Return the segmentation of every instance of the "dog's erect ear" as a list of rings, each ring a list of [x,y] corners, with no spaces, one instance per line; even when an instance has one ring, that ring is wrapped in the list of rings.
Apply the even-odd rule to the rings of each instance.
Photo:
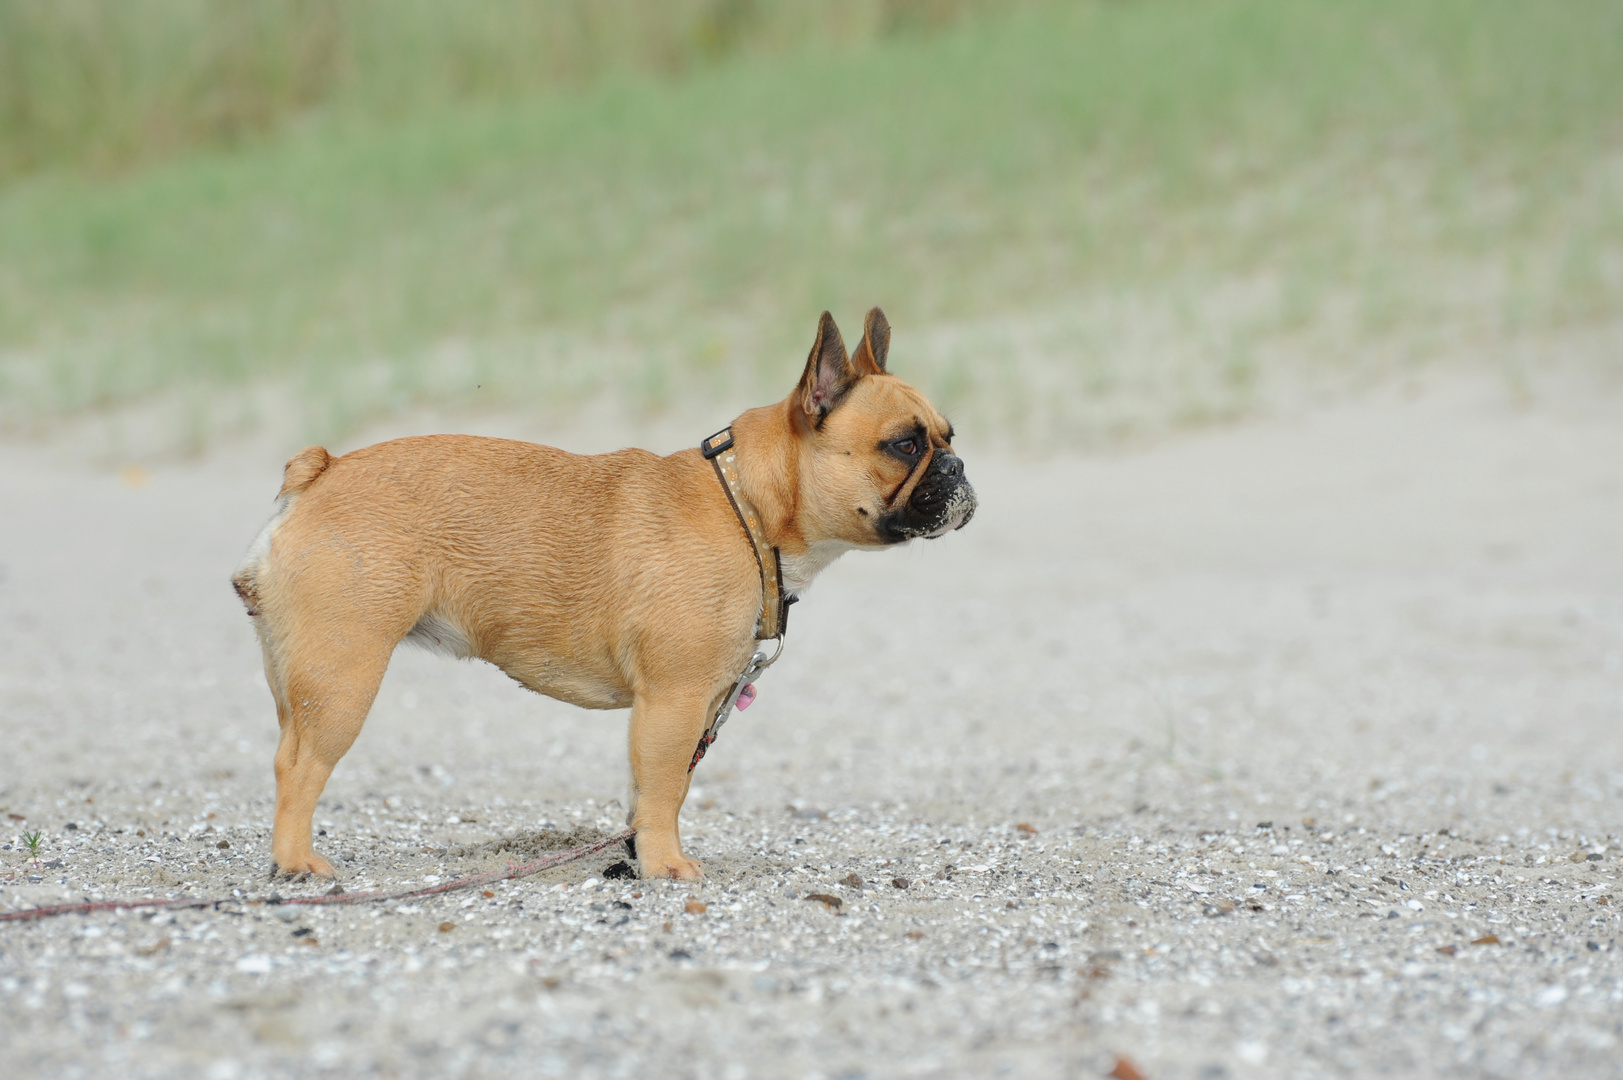
[[[863,339],[852,356],[852,365],[860,375],[880,374],[886,372],[886,362],[891,329],[881,308],[875,307],[868,312],[865,322]]]
[[[839,330],[829,312],[821,314],[817,332],[799,388],[802,404],[806,413],[818,422],[834,408],[860,376],[852,367]]]

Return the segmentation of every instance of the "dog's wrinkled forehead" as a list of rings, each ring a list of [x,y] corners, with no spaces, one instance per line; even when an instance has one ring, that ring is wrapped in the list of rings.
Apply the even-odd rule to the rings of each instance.
[[[947,447],[953,435],[952,425],[933,406],[921,392],[896,376],[886,374],[864,378],[859,386],[861,409],[852,410],[853,418],[860,412],[867,435],[881,442],[916,435],[931,447]]]

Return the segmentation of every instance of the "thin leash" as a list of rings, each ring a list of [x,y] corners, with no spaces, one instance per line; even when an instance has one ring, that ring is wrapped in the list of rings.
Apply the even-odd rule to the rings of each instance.
[[[182,910],[235,905],[272,907],[350,905],[432,897],[500,881],[520,879],[575,861],[631,839],[636,831],[628,828],[614,834],[565,851],[555,852],[524,864],[510,864],[504,869],[490,871],[419,889],[346,893],[339,891],[310,897],[283,897],[274,894],[261,898],[226,897],[186,899],[114,900],[45,906],[0,914],[0,922],[27,922],[55,916],[125,910]]]
[[[789,609],[799,598],[783,594],[782,565],[778,551],[766,542],[761,518],[744,495],[737,473],[730,426],[702,441],[700,451],[710,461],[749,542],[761,575],[763,602],[756,629],[757,642],[776,640],[777,649],[770,655],[758,648],[727,694],[700,739],[687,771],[691,773],[706,753],[734,706],[743,709],[754,699],[753,681],[781,656]],[[627,828],[611,836],[529,862],[420,889],[385,892],[344,893],[335,885],[335,891],[317,896],[284,898],[278,895],[253,899],[237,897],[90,901],[81,903],[44,906],[0,914],[0,923],[34,921],[56,916],[126,910],[179,910],[207,908],[230,904],[249,906],[319,906],[373,903],[431,897],[499,881],[524,878],[624,843],[634,857],[635,828]]]

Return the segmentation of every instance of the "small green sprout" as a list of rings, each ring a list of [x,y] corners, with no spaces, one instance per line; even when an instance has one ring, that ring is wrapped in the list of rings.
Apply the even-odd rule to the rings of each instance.
[[[22,834],[22,839],[35,863],[35,868],[38,869],[38,859],[39,849],[43,836],[42,832],[37,829],[32,832]]]

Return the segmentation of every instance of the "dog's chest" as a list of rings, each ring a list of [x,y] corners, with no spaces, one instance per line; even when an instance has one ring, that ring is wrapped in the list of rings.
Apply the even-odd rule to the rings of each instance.
[[[798,555],[780,554],[784,591],[790,595],[797,595],[809,586],[814,578],[841,555],[852,549],[853,545],[840,541],[823,541],[809,545],[807,551]]]

